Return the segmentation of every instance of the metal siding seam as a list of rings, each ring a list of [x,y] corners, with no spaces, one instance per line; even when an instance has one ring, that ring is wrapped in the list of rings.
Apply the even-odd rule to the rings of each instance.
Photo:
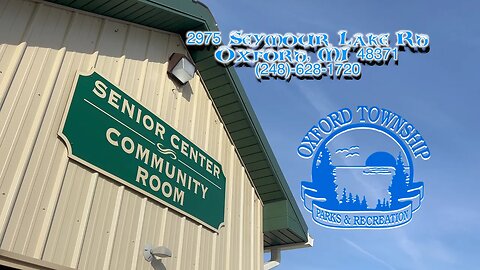
[[[246,173],[245,171],[244,195],[244,199],[243,206],[244,204],[243,213],[243,228],[242,232],[244,236],[243,238],[244,240],[242,244],[242,252],[244,260],[243,265],[245,269],[251,269],[250,264],[252,259],[251,252],[251,244],[253,240],[252,237],[252,233],[250,230],[252,221],[251,216],[251,212],[253,211],[251,207],[251,188],[250,184],[247,179]]]
[[[116,72],[113,76],[113,81],[116,85],[120,85],[121,80],[123,71],[125,67],[126,52],[126,48],[128,40],[131,27],[131,25],[127,25],[126,30],[126,32],[124,36],[123,41],[122,55],[118,61],[118,65],[119,67],[116,71]]]
[[[194,267],[195,258],[196,240],[197,238],[196,227],[193,223],[186,220],[185,228],[185,232],[184,236],[182,254],[182,264],[181,268],[187,270],[192,270]]]
[[[135,241],[134,249],[133,249],[131,269],[134,270],[136,269],[136,264],[137,266],[139,256],[141,256],[140,244],[142,233],[144,223],[145,211],[146,207],[147,199],[148,198],[144,197],[141,204],[139,217],[136,234]]]
[[[194,269],[197,270],[199,269],[200,251],[201,244],[202,228],[203,227],[202,225],[198,225],[197,228],[197,237],[195,253],[195,258],[194,265],[195,265]]]
[[[131,266],[132,269],[135,269],[136,265],[138,262],[138,257],[140,253],[140,243],[142,234],[144,217],[145,217],[145,210],[147,201],[146,197],[142,199],[140,207],[139,219],[137,224],[137,228],[135,236],[135,242],[133,250]],[[143,56],[144,60],[142,61],[140,74],[139,75],[139,81],[134,93],[132,93],[136,100],[141,100],[144,89],[145,82],[147,74],[147,69],[149,61],[147,58],[147,54],[149,50],[149,48],[152,32],[150,29],[148,32],[148,36],[146,44],[145,53]],[[130,29],[131,26],[129,26],[126,38],[129,39]],[[127,40],[124,46],[124,54],[126,50]],[[128,77],[125,79],[128,80]]]
[[[147,75],[147,69],[149,60],[147,59],[145,59],[142,64],[140,75],[141,79],[139,81],[138,89],[136,95],[135,94],[135,99],[138,101],[142,101],[142,103],[144,103],[141,98],[144,90],[145,80],[145,79]],[[147,49],[148,51],[148,48]]]
[[[15,51],[15,56],[18,56],[17,60],[12,63],[12,59],[4,76],[9,79],[4,79],[0,85],[0,109],[4,108],[3,107],[3,103],[7,94],[8,90],[12,84],[14,78],[24,54],[27,47],[27,42],[23,42],[18,45]],[[30,16],[29,20],[21,37],[20,40],[25,40],[26,37],[30,35],[33,27],[33,22],[37,19],[39,12],[40,7],[44,4],[36,4]]]
[[[51,246],[49,249],[44,248],[43,254],[41,259],[47,261],[55,261],[56,257],[55,256],[65,251],[61,247],[59,253],[57,250],[59,246],[60,232],[64,232],[61,229],[70,230],[70,226],[63,225],[66,223],[65,218],[68,212],[67,209],[68,204],[62,204],[64,205],[59,205],[55,211],[56,220],[58,221],[50,226],[49,227],[51,234],[48,238],[46,245],[47,248]],[[64,201],[67,200],[72,202],[78,198],[73,198],[74,186],[75,180],[64,183],[62,187],[61,197],[60,199]],[[83,175],[79,168],[76,164],[71,163],[68,167],[65,174],[64,173],[64,178],[76,179],[78,174],[82,174]],[[63,228],[59,228],[59,224],[64,226]]]
[[[89,68],[87,69],[93,69],[95,67],[96,63],[96,62],[98,59],[99,54],[98,50],[95,50],[91,55],[91,61],[88,66]],[[98,38],[96,41],[98,42]],[[98,31],[101,32],[101,30]]]
[[[155,106],[154,103],[155,96],[157,91],[156,86],[157,81],[159,76],[155,76],[160,73],[157,70],[161,69],[158,58],[152,51],[158,47],[155,47],[157,39],[153,33],[151,33],[150,42],[153,46],[152,50],[147,51],[146,68],[145,73],[145,78],[142,86],[143,90],[142,89],[142,94],[139,98],[145,106],[149,108],[153,111]]]
[[[223,141],[224,136],[222,136],[224,131],[223,126],[223,125],[220,121],[219,126],[219,131],[217,147],[217,158],[219,161],[222,155]],[[225,169],[224,167],[223,169]]]
[[[152,30],[148,30],[147,47],[146,45],[145,52],[145,59],[142,64],[142,69],[140,73],[140,78],[138,84],[138,91],[136,97],[137,100],[142,100],[142,96],[145,89],[145,81],[147,77],[148,63],[149,63],[148,52],[149,52],[151,48],[150,47],[152,36],[153,31]]]
[[[218,235],[215,237],[216,241],[216,248],[218,254],[214,254],[214,262],[215,268],[220,268],[224,267],[226,256],[225,257],[227,237],[228,235],[227,230],[230,225],[228,222],[228,214],[230,210],[229,206],[230,196],[230,186],[233,180],[227,177],[226,180],[226,195],[225,208],[224,225]],[[224,141],[221,150],[221,155],[219,159],[225,167],[224,169],[226,176],[231,176],[230,171],[234,169],[230,165],[230,155],[235,155],[233,147],[227,137],[227,141]]]
[[[255,230],[255,192],[253,187],[249,187],[251,191],[251,202],[250,206],[251,210],[250,215],[250,234],[251,240],[250,242],[251,246],[249,247],[250,253],[250,269],[254,269],[256,255],[255,257],[255,239],[262,236],[256,235]]]
[[[234,169],[235,147],[231,144],[230,159],[229,157],[230,162],[229,163],[230,170],[229,181],[226,183],[229,183],[227,196],[228,200],[226,227],[226,232],[225,230],[226,238],[226,242],[225,253],[226,257],[225,264],[225,269],[229,269],[230,265],[230,259],[231,241],[232,221],[232,217],[233,193],[233,184],[234,184],[233,180],[235,171]]]
[[[19,97],[21,93],[18,91],[13,98],[12,103],[10,110],[6,114],[6,120],[2,126],[0,130],[0,146],[2,145],[5,138],[5,135],[6,129],[9,125],[11,120],[11,117],[16,106],[14,104],[17,104],[18,102]],[[22,89],[25,85],[27,81],[27,77],[26,74],[30,73],[31,70],[33,65],[34,60],[38,51],[38,47],[34,47],[31,53],[32,56],[30,57],[29,61],[26,66],[25,72],[22,75],[22,79],[20,80],[18,89]],[[6,164],[0,171],[0,181],[3,177],[3,175],[7,169],[7,168]],[[3,111],[4,113],[6,109],[2,107],[2,111],[0,111],[0,116],[1,118]],[[12,150],[10,148],[6,156],[8,158],[10,155]],[[0,239],[2,238],[1,236]]]
[[[215,115],[215,112],[213,108],[213,103],[212,101],[210,108],[210,124],[209,122],[210,128],[209,133],[215,133],[210,137],[208,142],[208,146],[214,158],[218,159],[217,151],[218,151],[219,146],[218,141],[219,143],[219,138],[221,135],[217,132],[212,132],[218,127],[220,122],[217,115]]]
[[[231,225],[231,229],[230,233],[231,237],[231,244],[230,249],[227,255],[230,259],[230,262],[227,269],[236,269],[236,267],[239,263],[238,250],[238,243],[240,235],[239,229],[240,225],[240,199],[241,195],[239,191],[239,187],[242,183],[241,174],[242,167],[239,162],[235,159],[235,166],[234,168],[235,172],[231,196],[232,196],[233,200],[231,211],[232,212]]]
[[[200,101],[199,108],[200,115],[197,127],[196,133],[198,137],[198,147],[202,147],[206,144],[207,140],[205,135],[207,132],[208,121],[207,123],[208,111],[209,101],[208,97],[199,95],[199,96]]]
[[[190,256],[194,254],[189,254],[190,249],[192,249],[195,247],[192,245],[187,245],[186,249],[184,250],[183,244],[186,233],[188,242],[191,238],[187,236],[189,236],[190,229],[185,228],[185,222],[187,222],[186,218],[182,216],[181,223],[179,245],[178,249],[177,270],[182,269],[182,255]],[[172,102],[174,112],[173,121],[173,126],[181,131],[180,124],[180,113],[182,110],[182,91],[176,91],[172,89],[173,93],[174,100]],[[173,40],[169,40],[169,49],[171,46],[171,42],[176,42]],[[194,224],[189,220],[188,220],[189,224]],[[167,76],[165,76],[165,80],[167,80]],[[192,233],[195,234],[194,230]],[[208,134],[205,136],[208,137]],[[199,235],[196,236],[199,237]]]
[[[176,100],[175,112],[174,125],[179,131],[184,132],[184,127],[186,127],[185,123],[189,120],[185,117],[180,118],[180,112],[183,115],[187,115],[189,107],[187,102],[183,97],[183,92],[189,90],[186,89],[187,85],[179,87],[178,91],[174,91]],[[192,234],[192,238],[187,238],[187,241],[189,241],[195,237],[197,238],[197,245],[188,244],[188,249],[181,251],[183,256],[188,256],[187,258],[191,259],[192,257],[193,261],[188,263],[197,264],[193,267],[198,267],[197,259],[197,255],[200,256],[199,252],[200,246],[199,246],[201,238],[201,226],[195,230],[191,230],[193,231],[188,230],[188,232]],[[210,133],[206,133],[205,136],[206,138],[210,137]],[[188,220],[189,224],[194,224],[194,222]],[[187,269],[187,264],[183,268]],[[186,263],[186,260],[183,260],[183,263]],[[206,148],[205,151],[209,151]]]
[[[121,80],[119,86],[123,89],[138,101],[141,101],[141,98],[143,90],[143,82],[146,75],[146,70],[148,63],[147,55],[149,47],[149,43],[151,31],[135,26],[129,26],[128,36],[125,43],[124,54],[130,56],[126,60],[125,67],[123,68]],[[145,59],[142,61],[139,59]],[[143,45],[145,46],[138,46]]]
[[[209,150],[209,142],[210,128],[211,122],[210,124],[211,118],[212,104],[212,100],[208,100],[207,105],[207,113],[206,122],[205,139],[203,143],[205,151],[208,152]]]
[[[196,97],[193,97],[193,89],[196,85],[197,77],[193,77],[195,78],[191,80],[189,85],[183,90],[182,91],[182,96],[183,112],[182,119],[183,117],[182,125],[182,129],[181,129],[183,134],[187,134],[190,133],[191,125],[193,121],[192,119],[193,113],[193,104]],[[196,139],[190,136],[188,136],[189,139],[196,144]]]
[[[159,112],[159,116],[166,122],[170,124],[175,128],[176,126],[174,125],[175,121],[176,110],[178,110],[175,105],[176,105],[176,101],[177,97],[173,83],[167,76],[163,76],[163,80],[164,86],[160,89],[164,89],[162,97],[161,103],[157,103],[160,105]],[[176,41],[169,36],[167,48],[168,53],[174,52],[175,45]]]
[[[98,179],[99,175],[98,173],[94,173],[91,175],[91,179],[87,194],[85,201],[88,207],[84,207],[84,210],[82,214],[81,221],[79,227],[79,233],[76,240],[73,253],[72,258],[70,265],[73,268],[77,268],[80,260],[80,256],[86,232],[90,214],[91,209],[93,204],[93,200]],[[67,160],[69,159],[64,159]]]
[[[46,144],[37,142],[41,136],[41,128],[40,126],[38,133],[35,145],[33,147],[31,156],[28,162],[28,167],[27,167],[23,177],[22,183],[19,188],[14,207],[11,214],[5,233],[6,238],[8,236],[10,224],[13,222],[21,223],[27,213],[26,207],[31,199],[31,195],[34,189],[34,184],[35,180],[38,176],[39,170],[39,163],[34,167],[33,172],[32,179],[25,179],[28,175],[28,169],[31,168],[32,160],[35,156],[35,146],[39,145],[40,149],[39,155],[43,156],[46,149]],[[25,243],[23,248],[20,254],[25,254],[29,252],[26,250],[31,239],[32,229],[33,224],[34,220],[37,216],[37,209],[33,209],[34,213],[29,215],[33,217],[27,222],[30,222],[29,229],[25,237]],[[14,229],[12,237],[11,237],[15,242],[18,241],[17,234],[22,229],[18,227]],[[39,190],[34,190],[38,193],[43,194],[46,183],[44,181],[42,188]],[[26,188],[27,190],[24,195],[25,198],[21,198],[22,193],[22,189]],[[15,211],[21,213],[16,215],[18,220],[11,221],[15,216]],[[54,156],[49,156],[49,163],[50,165]],[[34,251],[34,256],[36,255],[40,256],[38,252]],[[37,198],[36,206],[38,205],[40,198]],[[50,169],[49,165],[47,169],[47,174]],[[47,113],[47,108],[45,111],[45,116]],[[37,240],[37,245],[39,244]],[[22,226],[26,226],[25,224]]]
[[[124,25],[117,22],[114,22],[109,20],[105,20],[100,36],[98,43],[103,45],[101,46],[97,45],[97,49],[99,52],[99,56],[96,62],[95,68],[99,71],[105,76],[112,79],[110,80],[118,85],[119,80],[122,72],[124,60],[124,50],[123,50],[126,37],[126,31]],[[115,37],[109,32],[114,28],[115,28],[114,32],[119,34],[112,34],[117,35],[122,34],[122,37]],[[111,53],[109,56],[103,54],[105,50]],[[118,40],[122,42],[122,44],[118,44]],[[117,46],[113,49],[112,45]],[[115,70],[119,68],[121,70]]]
[[[34,257],[41,259],[45,250],[47,239],[53,220],[56,207],[55,207],[58,201],[60,192],[62,187],[64,178],[67,170],[68,160],[66,157],[59,166],[60,170],[55,178],[55,182],[54,187],[52,194],[58,194],[55,196],[51,196],[48,205],[47,210],[46,217],[42,225],[40,234],[41,238],[37,240],[37,244],[35,250]],[[66,148],[65,151],[65,158],[66,156]]]
[[[212,244],[211,263],[211,269],[215,269],[216,265],[216,250],[218,234],[214,232],[212,240]]]
[[[32,60],[35,58],[36,54],[38,51],[39,50],[38,47],[35,47],[34,50]],[[44,66],[48,55],[48,53],[47,53],[46,52],[42,66]],[[30,61],[27,70],[30,70],[32,67],[33,61]],[[56,62],[55,60],[55,67],[57,68],[61,67],[58,64],[58,57]],[[23,87],[26,81],[24,76],[24,79],[22,83],[21,82],[22,87],[19,88],[23,88]],[[3,137],[3,134],[4,130],[2,130],[0,137]],[[49,52],[52,49],[47,49],[47,52]],[[12,103],[16,104],[17,102],[15,101]],[[63,49],[63,53],[65,52],[64,48],[61,49]],[[38,81],[38,76],[36,81],[37,83]],[[36,85],[35,83],[35,87],[36,89]],[[12,107],[12,109],[14,108],[16,107]],[[5,124],[4,129],[6,126]],[[61,65],[61,60],[60,63]],[[18,95],[17,98],[18,100]]]
[[[176,100],[175,108],[176,108],[173,122],[173,126],[178,130],[181,132],[183,131],[180,129],[179,128],[180,115],[181,107],[181,95],[182,95],[181,91],[177,90],[176,91],[172,91],[174,92],[174,96]]]
[[[179,244],[177,252],[177,261],[176,270],[180,270],[181,269],[181,265],[183,252],[182,253],[183,245],[183,241],[185,230],[185,225],[186,217],[182,217],[180,223],[180,228],[179,230],[180,234],[178,238],[178,242]]]
[[[38,134],[39,130],[44,114],[38,113],[34,116],[33,122],[37,128],[33,129],[35,134],[33,134],[27,139],[26,144],[27,145],[22,152],[19,164],[23,165],[18,167],[14,174],[13,181],[17,180],[16,184],[12,184],[6,199],[6,202],[2,210],[0,217],[1,226],[0,230],[0,239],[3,239],[7,223],[7,219],[10,215],[14,207],[13,202],[17,195],[22,181],[20,180],[25,172],[31,154],[33,150],[34,143]],[[40,111],[45,111],[49,100],[52,93],[55,82],[66,52],[65,48],[61,48],[58,52],[55,58],[54,64],[45,88],[49,90],[48,99],[44,96],[39,103],[39,108],[45,108]],[[13,146],[10,149],[12,152]]]
[[[98,48],[100,39],[105,28],[105,24],[106,20],[102,18],[99,29],[97,33],[97,37],[95,40],[95,47],[93,51],[95,52],[91,55],[95,57],[92,59],[92,62],[90,68],[91,69],[95,68],[99,59],[99,50]]]
[[[241,169],[242,169],[241,175],[240,188],[240,199],[239,220],[239,239],[238,244],[239,244],[238,248],[239,266],[239,270],[243,270],[243,247],[245,239],[244,230],[243,232],[244,220],[244,205],[245,187],[244,189],[245,182],[245,178],[246,172],[245,174],[245,169],[242,165]]]
[[[253,269],[257,269],[260,270],[259,266],[261,262],[263,267],[263,252],[260,252],[260,242],[263,246],[263,233],[259,235],[259,225],[260,221],[258,220],[259,216],[259,210],[258,204],[259,206],[259,202],[258,198],[255,202],[255,215],[255,224],[254,231],[255,239],[254,243],[253,243],[256,255],[255,258],[255,268]],[[259,258],[261,257],[262,259]]]
[[[143,245],[150,244],[154,246],[164,245],[164,238],[168,208],[164,207],[158,207],[156,202],[147,199],[146,205],[147,204],[144,216],[144,223],[146,223],[146,226],[143,226],[139,242],[142,246],[139,248],[143,251]],[[136,267],[132,265],[132,269],[151,269],[150,264],[144,260],[142,255],[138,255],[141,257],[137,262]],[[149,221],[145,221],[146,219]]]
[[[120,213],[121,203],[123,195],[124,190],[124,186],[120,186],[117,191],[117,195],[110,230],[109,236],[106,249],[106,253],[103,266],[103,269],[108,269],[110,265],[110,261],[112,256],[113,250],[113,246],[117,227]],[[125,62],[125,51],[126,41],[128,37],[129,27],[128,25],[125,33],[124,34],[122,40],[123,42],[121,52],[121,57],[117,59],[117,64],[109,67],[110,73],[112,69],[118,68],[114,72],[111,77],[113,82],[118,85],[120,81],[124,66]],[[105,26],[107,22],[110,23],[110,21],[104,20],[106,23],[102,25],[102,29],[101,33],[106,30]],[[115,61],[113,57],[108,57],[104,60],[111,60]],[[100,64],[98,62],[99,58],[97,58],[96,64]],[[102,35],[99,37],[103,37]]]
[[[41,258],[43,254],[47,240],[47,238],[53,219],[54,212],[58,197],[63,181],[63,177],[65,174],[68,161],[66,157],[66,152],[64,152],[62,161],[60,164],[58,174],[55,178],[53,192],[49,200],[45,217],[43,221],[35,248],[33,256],[36,258]],[[77,13],[75,13],[69,21],[69,25],[65,33],[62,43],[66,45],[66,39],[70,32],[73,23],[77,17]],[[72,67],[74,61],[73,60],[75,57],[75,53],[73,53],[72,58],[66,69],[70,71]],[[44,141],[41,151],[40,155],[44,156],[45,146],[48,144]],[[58,144],[57,140],[54,146],[54,152],[56,151]],[[49,172],[52,168],[52,165],[50,163],[48,169]],[[83,61],[84,55],[79,58]],[[52,95],[55,90],[53,88],[51,96]],[[45,117],[48,112],[45,110]],[[51,125],[48,129],[50,130],[52,127]],[[41,126],[38,131],[41,132]],[[65,79],[65,83],[69,80]],[[57,73],[57,78],[59,75]],[[56,108],[59,106],[57,104]]]
[[[196,95],[195,93],[199,93],[199,84],[197,79],[196,82],[192,90],[192,93],[195,88],[195,92],[193,93],[192,94],[193,98],[192,100],[193,104],[192,113],[190,126],[189,137],[193,139],[196,139],[194,135],[195,135],[195,131],[194,133],[196,120],[197,112],[197,107],[199,96],[198,94]]]
[[[19,66],[27,47],[27,43],[26,42],[22,42],[15,48],[15,52],[12,56],[9,64],[7,69],[4,73],[4,76],[0,84],[0,110],[2,109],[4,100],[12,83]]]
[[[164,96],[167,91],[165,88],[166,82],[166,75],[162,76],[162,79],[158,80],[160,84],[159,85],[160,93],[161,94],[157,95],[158,99],[154,104],[152,112],[153,110],[157,116],[161,117],[161,110],[163,103]],[[169,60],[167,55],[169,51],[169,47],[168,45],[170,42],[170,35],[167,35],[167,39],[166,42],[167,46],[165,46],[165,61]],[[163,63],[161,70],[161,74],[166,74],[167,65]]]
[[[130,193],[128,188],[123,190],[122,200],[119,209],[119,213],[117,221],[116,219],[117,225],[116,229],[114,232],[112,250],[110,260],[110,264],[108,265],[108,269],[118,269],[118,265],[124,265],[124,261],[126,258],[126,256],[121,256],[120,252],[128,250],[128,246],[124,244],[124,239],[128,238],[128,231],[130,228],[134,219],[133,218],[127,221],[125,218],[129,209],[131,204]]]
[[[215,269],[216,263],[216,248],[218,235],[222,232],[217,233],[214,233],[212,237],[212,241],[211,258],[211,269]],[[223,137],[225,136],[222,136],[224,131],[222,122],[220,122],[219,133],[219,140],[218,145],[221,147],[218,147],[218,153],[217,153],[219,162],[221,159],[222,161],[223,147]],[[225,222],[223,226],[225,229]]]
[[[36,252],[40,252],[40,247],[42,248],[40,256],[44,257],[45,248],[54,217],[55,209],[60,196],[60,194],[69,161],[67,155],[67,151],[60,140],[56,139],[53,152],[57,151],[59,145],[61,145],[61,162],[57,168],[58,172],[51,198],[50,198],[45,216],[41,231],[44,233],[40,233],[41,238],[37,242],[37,247]],[[79,254],[75,255],[75,250],[72,256],[72,264],[74,263],[76,255],[78,257],[74,266],[74,267],[78,267],[81,251],[84,241],[87,227],[90,220],[86,220],[84,225],[82,240],[81,244],[77,242],[80,248]],[[87,57],[91,63],[87,64],[88,67],[93,66],[98,56],[98,52],[96,52]],[[54,115],[62,115],[65,108],[57,104]],[[93,204],[94,191],[90,199],[88,211],[90,216],[90,210]],[[82,63],[86,58],[82,57]],[[67,78],[65,82],[66,84],[69,80]],[[94,181],[98,183],[98,180]],[[53,194],[57,194],[54,197]],[[88,201],[84,202],[88,204]]]
[[[63,222],[59,223],[59,226],[65,228],[61,228],[58,232],[60,235],[61,242],[60,240],[55,246],[56,252],[53,257],[52,262],[57,262],[60,264],[64,264],[68,257],[71,256],[71,251],[70,246],[74,237],[78,232],[77,229],[78,229],[76,219],[80,209],[84,208],[84,204],[83,200],[87,194],[88,189],[82,190],[79,189],[79,185],[91,177],[90,173],[80,167],[76,167],[80,169],[76,171],[76,177],[71,189],[68,198],[67,196],[68,203],[63,216]],[[71,204],[75,201],[74,205]],[[65,234],[60,234],[63,232]]]
[[[108,240],[108,242],[106,248],[106,256],[104,260],[103,269],[109,269],[110,263],[111,258],[113,250],[113,245],[117,228],[122,200],[123,196],[124,188],[124,186],[120,186],[118,189],[114,208],[113,213],[113,218],[112,223],[110,229],[110,234]]]
[[[263,206],[261,203],[261,199],[257,200],[258,204],[257,205],[258,225],[257,230],[258,230],[257,235],[258,247],[260,252],[259,253],[258,258],[259,268],[257,269],[263,269],[263,254],[264,252],[263,247],[264,249],[263,242]]]
[[[138,227],[143,226],[139,223],[143,201],[142,197],[137,194],[133,191],[127,189],[126,191],[130,199],[124,201],[125,220],[130,221],[127,226],[124,226],[123,225],[124,236],[120,239],[123,243],[122,245],[118,245],[117,248],[120,247],[120,251],[118,251],[118,256],[123,256],[122,260],[117,260],[122,267],[122,269],[128,269],[127,266],[132,264],[135,253],[136,255],[135,244],[135,240],[137,236]],[[122,250],[121,246],[126,246]],[[120,235],[117,233],[116,238]],[[131,254],[134,256],[129,256]],[[138,214],[138,216],[134,215]],[[125,225],[127,224],[125,221]]]
[[[163,218],[160,220],[162,220],[160,232],[159,234],[160,238],[158,239],[159,243],[158,241],[159,244],[164,244],[165,240],[165,234],[167,218],[168,211],[169,211],[167,207],[165,207],[162,212],[163,212]],[[153,242],[152,244],[154,244]]]
[[[118,64],[119,68],[117,69],[115,74],[113,75],[113,79],[112,81],[117,85],[119,85],[121,77],[124,67],[126,57],[124,53],[120,58],[119,57]]]
[[[196,121],[196,107],[198,96],[194,96],[195,97],[191,98],[191,102],[193,103],[191,117],[189,135],[188,135],[190,139],[194,141],[198,141],[196,137],[195,139],[194,132],[194,124]],[[195,268],[197,270],[199,269],[200,249],[201,239],[202,225],[198,225],[197,230],[197,240],[195,252],[195,258],[194,262]],[[193,87],[191,87],[192,95],[193,96],[193,90],[194,88],[197,93],[197,90],[198,84],[196,78],[194,78],[191,83]]]
[[[90,252],[95,249],[95,240],[103,241],[105,231],[109,232],[103,219],[107,219],[106,215],[100,211],[101,209],[98,202],[99,201],[98,197],[101,196],[101,200],[105,202],[105,204],[109,205],[111,200],[112,194],[111,189],[106,187],[109,183],[100,176],[97,185],[94,196],[94,200],[92,206],[92,211],[90,215],[86,233],[80,257],[79,268],[93,269],[87,264],[99,265],[99,257],[103,254],[100,252]],[[96,224],[102,235],[100,235],[95,239],[92,233],[93,227]],[[74,164],[73,162],[68,164]]]
[[[40,233],[38,233],[38,238],[33,254],[33,256],[37,258],[41,258],[44,252],[47,239],[52,223],[55,210],[55,206],[58,200],[61,187],[63,183],[63,176],[65,175],[68,159],[66,156],[66,152],[65,149],[61,155],[62,157],[60,164],[57,177],[54,177],[55,181],[54,182],[53,191],[47,204],[47,211],[41,225]],[[77,14],[75,12],[71,19],[70,17],[68,29],[63,37],[62,43],[66,45],[66,39],[70,30],[72,22],[77,18]],[[60,142],[56,141],[53,147],[53,152],[56,152],[57,147]],[[70,71],[73,61],[73,59],[65,70]],[[79,62],[83,62],[85,56],[81,56]],[[51,163],[46,170],[50,171],[52,167]],[[57,107],[53,110],[58,111],[58,104],[53,104]],[[72,59],[75,58],[75,53],[73,53]],[[64,84],[69,80],[66,78]],[[43,153],[44,149],[41,149],[42,153]],[[48,144],[45,141],[44,145]],[[55,112],[54,115],[58,115]],[[47,129],[51,129],[51,126]],[[45,113],[47,113],[48,109]]]

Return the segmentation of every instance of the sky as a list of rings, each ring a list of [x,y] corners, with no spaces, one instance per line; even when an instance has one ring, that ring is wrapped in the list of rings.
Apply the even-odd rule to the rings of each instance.
[[[314,247],[283,252],[281,265],[276,269],[324,269],[335,270],[352,269],[427,270],[458,269],[479,269],[480,215],[478,168],[480,164],[478,140],[480,131],[478,106],[480,102],[480,88],[478,83],[480,59],[476,50],[480,41],[480,27],[478,23],[480,4],[476,1],[345,1],[302,0],[294,1],[234,1],[202,0],[212,12],[225,39],[231,30],[242,30],[246,32],[291,33],[326,32],[333,38],[339,30],[347,30],[351,33],[391,33],[405,29],[430,35],[430,53],[424,54],[400,53],[398,65],[380,66],[363,66],[361,80],[342,81],[326,79],[312,81],[293,79],[289,82],[274,80],[257,82],[252,68],[236,68],[258,118],[309,228],[309,232],[315,240]],[[354,108],[359,105],[377,106],[390,109],[406,118],[418,128],[428,144],[432,154],[428,161],[415,160],[415,178],[425,183],[425,197],[421,207],[407,226],[388,230],[335,230],[324,228],[312,222],[311,214],[304,209],[300,197],[300,181],[311,181],[311,160],[301,159],[295,152],[301,140],[310,127],[329,113],[345,107]]]

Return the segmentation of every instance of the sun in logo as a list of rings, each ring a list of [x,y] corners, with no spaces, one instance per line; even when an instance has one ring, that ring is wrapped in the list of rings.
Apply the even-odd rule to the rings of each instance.
[[[412,212],[417,210],[423,197],[423,182],[413,182],[414,173],[412,159],[407,147],[395,134],[381,127],[365,124],[339,130],[326,138],[318,148],[313,159],[312,170],[312,181],[302,181],[302,198],[307,209],[312,212],[314,221],[326,227],[343,228],[382,228],[397,227],[410,222]]]

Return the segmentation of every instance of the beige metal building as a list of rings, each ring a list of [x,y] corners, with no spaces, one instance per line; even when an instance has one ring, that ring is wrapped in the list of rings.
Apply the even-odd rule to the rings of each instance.
[[[0,0],[0,265],[23,269],[264,269],[263,251],[302,247],[310,245],[307,228],[234,70],[217,64],[212,57],[214,48],[186,48],[183,39],[187,30],[217,30],[213,17],[205,6],[192,0],[171,1],[163,0],[71,0],[44,1],[30,0]],[[58,135],[78,72],[98,72],[179,132],[221,164],[226,178],[225,201],[217,203],[224,206],[224,223],[217,231],[176,209],[69,157],[66,144]],[[184,85],[177,84],[167,73],[169,58],[172,53],[181,53],[192,59],[197,68],[194,78]],[[147,262],[143,255],[145,244],[169,248],[172,256]]]

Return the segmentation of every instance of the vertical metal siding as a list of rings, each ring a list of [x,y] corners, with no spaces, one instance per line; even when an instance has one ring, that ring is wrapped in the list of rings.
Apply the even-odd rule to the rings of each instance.
[[[142,246],[147,243],[167,245],[172,251],[173,257],[162,261],[168,269],[261,269],[263,264],[262,223],[262,205],[254,190],[200,78],[196,77],[184,89],[178,89],[166,75],[168,56],[174,52],[186,52],[179,36],[46,4],[27,0],[0,0],[0,248],[35,258],[78,269],[153,269],[142,257]],[[67,158],[66,149],[57,134],[69,94],[77,71],[86,71],[92,68],[96,69],[166,121],[223,164],[227,180],[225,224],[217,234],[163,206]]]

